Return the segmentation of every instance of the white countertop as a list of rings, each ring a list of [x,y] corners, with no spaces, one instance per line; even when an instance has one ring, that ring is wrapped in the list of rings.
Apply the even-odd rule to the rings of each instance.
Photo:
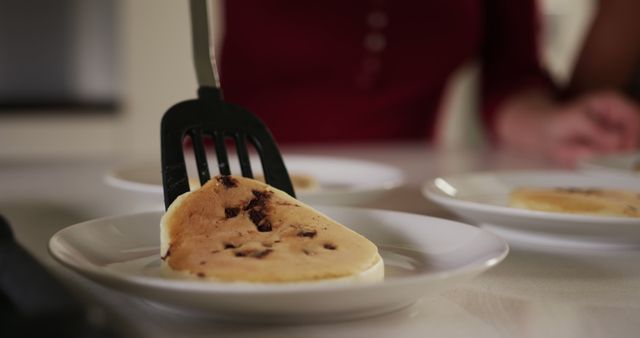
[[[144,301],[100,286],[66,269],[52,259],[47,252],[47,242],[51,235],[66,226],[85,220],[106,216],[155,209],[162,205],[162,196],[121,190],[103,184],[103,175],[118,162],[104,159],[95,161],[82,160],[62,162],[20,162],[0,163],[0,211],[12,224],[19,242],[57,274],[87,302],[106,309],[120,329],[132,337],[360,337],[604,337],[638,337],[640,325],[640,251],[546,252],[514,248],[503,263],[467,283],[436,296],[422,299],[410,307],[390,314],[352,321],[304,325],[268,325],[220,322],[207,318],[199,318],[159,308]],[[283,152],[330,155],[373,160],[397,166],[405,171],[408,180],[406,185],[365,206],[406,211],[444,217],[454,217],[422,197],[419,186],[428,178],[442,174],[494,169],[515,169],[548,167],[544,163],[503,153],[482,151],[436,152],[421,144],[400,144],[396,145],[360,145],[333,147],[288,148]]]

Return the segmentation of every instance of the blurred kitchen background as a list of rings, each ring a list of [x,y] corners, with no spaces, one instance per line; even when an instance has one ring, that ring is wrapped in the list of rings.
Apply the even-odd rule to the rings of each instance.
[[[188,0],[1,0],[0,5],[0,161],[17,159],[75,157],[157,158],[159,154],[159,125],[162,114],[175,102],[194,97],[197,85],[192,65]],[[556,81],[566,81],[593,13],[594,0],[540,0],[544,24],[541,36],[543,59]],[[440,121],[442,131],[438,143],[451,148],[482,144],[483,136],[477,126],[474,113],[477,100],[475,95],[477,68],[471,64],[460,70],[451,82],[443,107],[446,117]],[[216,48],[221,45],[224,36],[220,1],[212,0]]]

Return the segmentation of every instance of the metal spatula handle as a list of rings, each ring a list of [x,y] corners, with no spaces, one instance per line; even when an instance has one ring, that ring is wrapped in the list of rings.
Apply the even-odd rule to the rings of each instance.
[[[213,140],[220,175],[231,175],[226,142],[234,143],[243,177],[253,177],[248,145],[251,144],[259,156],[266,182],[294,197],[295,193],[285,165],[276,143],[266,125],[255,115],[239,106],[225,102],[222,98],[211,46],[209,30],[209,12],[206,0],[190,0],[190,7],[192,23],[193,53],[196,72],[199,86],[197,99],[180,102],[171,107],[163,116],[161,126],[162,169],[165,204],[167,209],[177,197],[189,191],[189,180],[185,162],[184,149],[184,141],[187,136],[191,137],[200,183],[203,184],[210,180],[210,175],[204,141],[205,136]]]
[[[200,87],[211,87],[220,89],[219,77],[216,65],[214,47],[209,28],[209,18],[210,12],[207,4],[207,0],[190,0],[190,9],[192,36],[193,56],[197,79],[198,83]]]

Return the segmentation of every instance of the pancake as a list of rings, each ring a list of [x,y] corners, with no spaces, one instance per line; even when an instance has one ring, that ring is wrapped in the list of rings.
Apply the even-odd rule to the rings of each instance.
[[[256,180],[234,176],[219,176],[213,178],[200,189],[183,194],[173,202],[161,220],[161,255],[165,270],[196,278],[230,282],[249,282],[270,283],[319,281],[339,279],[380,280],[384,275],[383,263],[376,246],[367,239],[279,190]]]
[[[573,213],[606,216],[635,217],[640,217],[640,194],[635,192],[611,189],[591,188],[548,188],[523,187],[513,190],[510,196],[510,206],[532,210],[567,213]]]
[[[315,191],[319,189],[320,185],[317,179],[313,176],[308,174],[296,173],[290,173],[290,178],[295,191],[308,192]],[[197,190],[200,186],[199,180],[193,178],[189,180],[190,190]],[[265,180],[263,175],[256,175],[255,179],[264,183]]]

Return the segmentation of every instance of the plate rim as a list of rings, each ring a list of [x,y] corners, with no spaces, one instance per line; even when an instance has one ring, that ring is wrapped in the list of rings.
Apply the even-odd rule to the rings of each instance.
[[[497,265],[505,259],[511,249],[503,238],[487,230],[465,223],[429,216],[389,210],[347,207],[337,207],[323,206],[324,209],[358,210],[365,212],[379,212],[405,214],[433,219],[458,226],[467,227],[492,238],[499,244],[495,249],[499,254],[478,262],[473,262],[462,267],[450,270],[432,273],[426,273],[413,276],[405,276],[380,282],[364,283],[332,283],[331,281],[315,283],[290,283],[278,284],[238,283],[231,284],[223,283],[209,283],[197,280],[181,279],[170,279],[129,275],[102,268],[92,264],[89,269],[67,261],[56,254],[54,246],[61,236],[75,228],[98,222],[105,222],[115,219],[153,214],[159,214],[164,211],[157,210],[111,216],[94,219],[71,225],[56,232],[49,240],[47,247],[50,255],[59,263],[81,275],[88,274],[117,283],[138,286],[151,286],[165,290],[214,294],[219,293],[253,295],[316,293],[348,291],[371,289],[380,289],[390,287],[401,287],[409,285],[420,284],[427,280],[440,280],[460,276],[472,276],[487,270]]]
[[[640,224],[640,219],[623,217],[594,215],[589,215],[566,213],[532,210],[465,200],[451,196],[438,189],[435,182],[439,179],[468,177],[512,175],[529,175],[543,173],[561,175],[582,176],[589,177],[583,173],[567,170],[556,169],[546,170],[542,170],[515,170],[493,171],[481,171],[447,175],[442,175],[429,179],[423,183],[421,189],[423,196],[437,203],[455,208],[459,207],[469,210],[494,214],[504,216],[550,221],[569,222],[580,222],[594,224],[598,224],[607,223],[608,226],[629,225]]]
[[[327,160],[343,162],[356,163],[361,165],[374,166],[393,172],[394,178],[385,181],[380,184],[356,187],[347,189],[343,189],[312,191],[300,191],[295,193],[301,197],[327,197],[350,194],[361,194],[379,191],[387,191],[402,186],[406,180],[406,173],[398,167],[385,163],[364,159],[335,156],[297,154],[293,153],[282,155],[286,162],[287,157],[292,158],[296,161],[300,159],[309,158],[316,160]],[[162,184],[154,184],[135,181],[123,178],[118,172],[123,170],[130,169],[136,166],[149,164],[149,160],[141,161],[129,161],[114,166],[105,172],[102,177],[103,181],[110,186],[129,191],[149,193],[163,193],[163,188]],[[161,164],[158,164],[159,169]]]
[[[640,164],[640,151],[636,150],[634,151],[622,152],[596,156],[584,159],[578,162],[578,168],[585,172],[590,172],[597,171],[603,173],[630,178],[640,179],[640,174],[635,173],[631,168],[621,168],[608,166],[601,162],[607,159],[625,157],[635,157]]]

